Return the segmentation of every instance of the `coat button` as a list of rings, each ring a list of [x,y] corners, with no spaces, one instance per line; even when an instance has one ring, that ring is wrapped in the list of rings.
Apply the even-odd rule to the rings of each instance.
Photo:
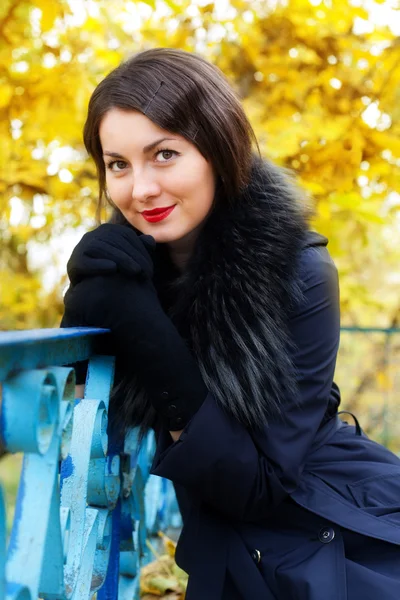
[[[260,563],[261,559],[261,552],[257,549],[255,549],[251,552],[251,556],[255,563],[258,564]]]
[[[177,406],[173,404],[169,404],[171,405],[168,405],[167,410],[168,415],[172,416],[173,415],[176,413],[177,407]]]
[[[320,542],[324,543],[325,544],[329,543],[333,540],[335,536],[335,532],[333,528],[329,527],[325,527],[320,530],[318,537]]]
[[[167,400],[169,397],[169,393],[167,391],[163,391],[161,394],[161,398],[164,400]]]

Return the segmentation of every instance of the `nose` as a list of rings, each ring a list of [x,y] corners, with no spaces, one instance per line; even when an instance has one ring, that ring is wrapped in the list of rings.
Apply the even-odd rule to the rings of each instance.
[[[146,169],[135,170],[133,174],[132,195],[133,200],[140,203],[146,203],[153,198],[158,196],[161,190],[161,186],[158,182],[154,173]]]

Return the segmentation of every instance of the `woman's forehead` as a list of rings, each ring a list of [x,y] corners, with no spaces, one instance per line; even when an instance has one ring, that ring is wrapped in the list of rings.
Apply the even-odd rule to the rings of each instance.
[[[134,147],[144,149],[148,146],[154,144],[156,140],[174,141],[185,141],[185,138],[160,127],[139,111],[114,108],[107,112],[100,123],[99,132],[104,151],[105,147],[104,144]]]

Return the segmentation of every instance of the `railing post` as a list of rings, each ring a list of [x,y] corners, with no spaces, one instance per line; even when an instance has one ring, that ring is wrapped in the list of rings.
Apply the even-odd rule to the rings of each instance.
[[[137,444],[137,433],[133,429],[125,438],[109,439],[107,430],[109,401],[114,375],[114,358],[94,355],[94,337],[105,331],[83,329],[45,330],[0,334],[0,380],[3,389],[0,425],[1,436],[8,451],[25,453],[7,557],[5,557],[5,521],[3,500],[0,494],[0,600],[35,600],[39,597],[48,600],[90,600],[96,592],[100,600],[135,600],[139,598],[139,569],[150,557],[146,547],[146,537],[155,534],[161,521],[168,526],[170,509],[175,510],[171,498],[171,484],[149,476],[150,463],[155,446],[154,435],[149,433],[139,451]],[[75,400],[75,375],[72,369],[63,365],[86,359],[90,361],[84,398]]]

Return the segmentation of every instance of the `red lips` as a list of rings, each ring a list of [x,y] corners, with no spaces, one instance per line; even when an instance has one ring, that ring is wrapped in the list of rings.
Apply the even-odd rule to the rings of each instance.
[[[172,205],[174,206],[157,208],[150,210],[146,210],[141,213],[144,219],[148,222],[153,223],[158,222],[168,217],[174,209],[176,205]]]

